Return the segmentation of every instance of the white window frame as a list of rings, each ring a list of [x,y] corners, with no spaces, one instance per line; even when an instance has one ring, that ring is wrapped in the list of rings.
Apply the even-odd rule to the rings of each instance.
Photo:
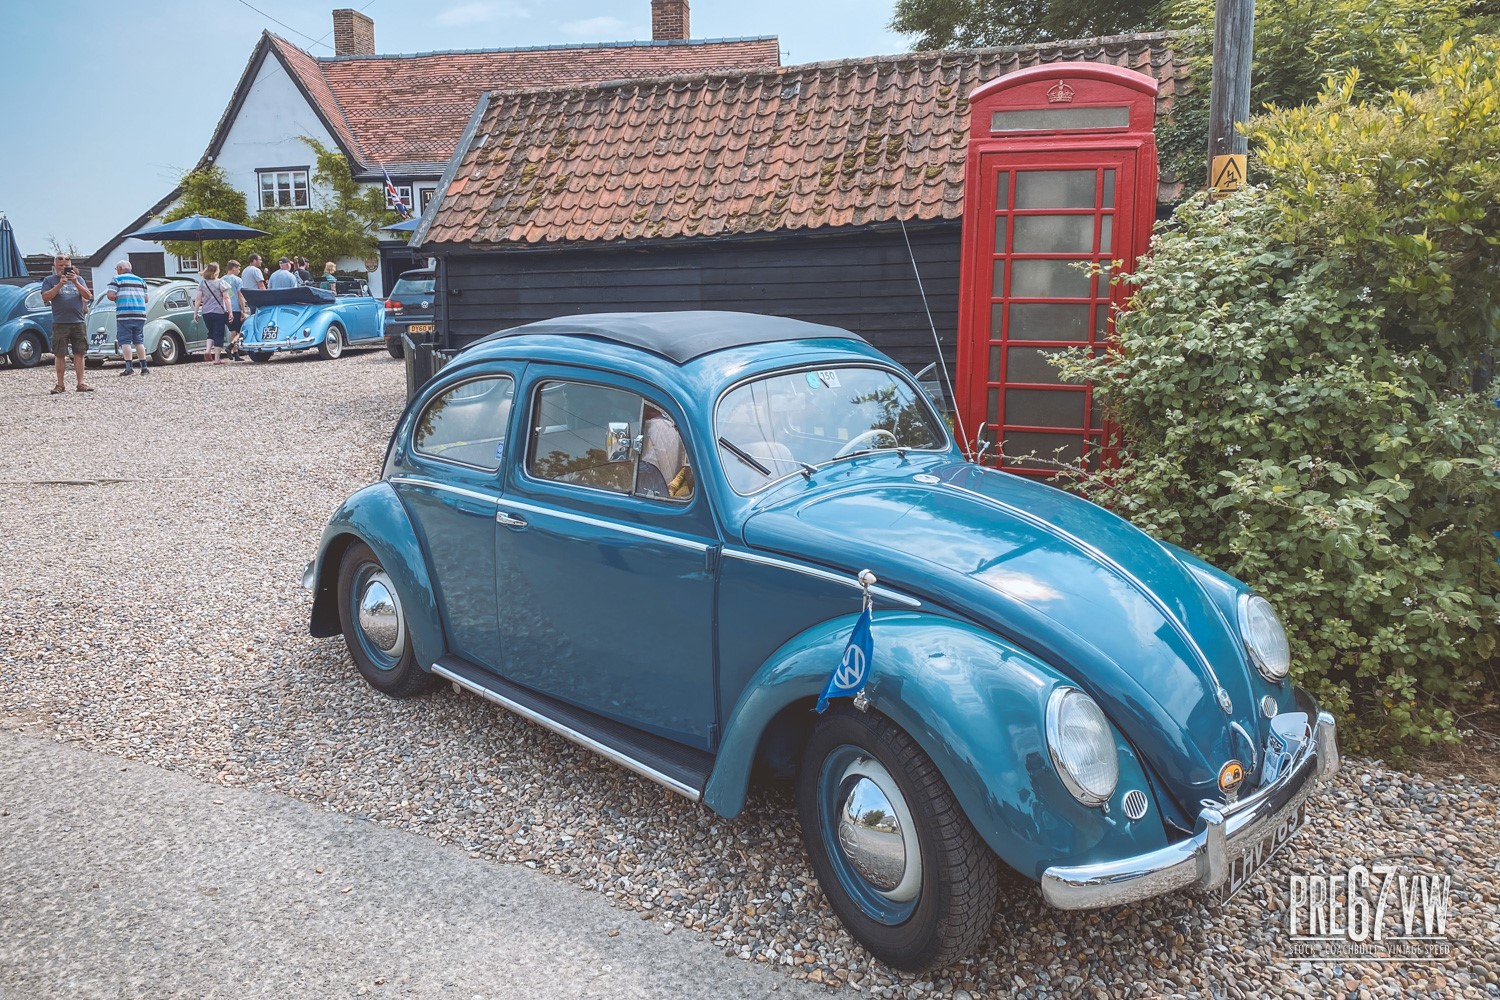
[[[277,209],[311,209],[309,167],[284,167],[280,168],[263,168],[257,170],[257,202],[261,210],[276,208]],[[302,203],[297,204],[297,197],[300,192]],[[271,182],[268,188],[267,179]]]
[[[412,197],[412,189],[411,185],[394,184],[398,196],[410,212],[416,212]],[[392,196],[390,190],[382,185],[385,194],[387,210],[395,210],[396,198]]]
[[[201,264],[198,254],[188,254],[190,255],[176,257],[178,273],[195,273],[201,270]]]

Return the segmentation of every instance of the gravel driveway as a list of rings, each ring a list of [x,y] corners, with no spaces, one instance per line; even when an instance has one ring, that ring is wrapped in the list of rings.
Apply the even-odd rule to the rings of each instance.
[[[50,396],[51,370],[1,370],[0,508],[7,512],[0,557],[5,603],[0,623],[0,724],[230,785],[268,789],[458,845],[482,859],[536,868],[605,895],[667,933],[710,934],[731,955],[784,967],[786,974],[882,997],[968,996],[1500,996],[1500,840],[1495,787],[1454,778],[1435,784],[1366,760],[1352,760],[1293,846],[1220,912],[1188,896],[1112,911],[1067,914],[1044,907],[1033,889],[1009,900],[979,956],[929,977],[899,976],[869,959],[839,927],[807,867],[791,800],[782,790],[758,793],[740,818],[730,822],[473,697],[447,691],[406,703],[383,698],[359,681],[340,640],[313,640],[305,633],[309,599],[298,583],[328,513],[346,494],[374,478],[403,394],[403,366],[382,353],[211,366],[195,363],[122,379],[116,367],[89,372],[97,393]],[[1335,873],[1358,861],[1452,875],[1447,958],[1437,964],[1304,962],[1290,958],[1286,912],[1289,875]]]

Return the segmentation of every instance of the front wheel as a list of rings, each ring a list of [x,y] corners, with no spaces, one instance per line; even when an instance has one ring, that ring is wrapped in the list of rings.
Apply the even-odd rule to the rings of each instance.
[[[14,366],[22,368],[30,368],[38,365],[48,346],[42,337],[33,331],[21,334],[13,345],[8,355],[10,363]]]
[[[344,347],[344,337],[343,330],[337,325],[331,325],[328,330],[323,342],[318,345],[318,352],[321,358],[325,360],[337,359],[342,355]]]
[[[350,653],[360,673],[371,686],[393,697],[406,698],[425,692],[433,686],[435,678],[417,665],[403,606],[395,584],[373,551],[364,542],[354,542],[344,553],[339,570],[338,603],[341,628]]]
[[[803,835],[816,875],[836,913],[854,937],[881,961],[900,970],[917,971],[947,964],[973,951],[989,932],[999,886],[997,860],[969,822],[934,764],[907,734],[884,717],[840,707],[831,710],[817,724],[807,746],[797,784],[797,803]]]

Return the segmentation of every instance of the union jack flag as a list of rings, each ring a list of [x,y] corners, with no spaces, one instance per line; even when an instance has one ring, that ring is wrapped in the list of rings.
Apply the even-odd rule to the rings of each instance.
[[[404,219],[411,218],[411,209],[401,197],[397,188],[394,184],[387,171],[383,168],[385,191],[392,208]]]

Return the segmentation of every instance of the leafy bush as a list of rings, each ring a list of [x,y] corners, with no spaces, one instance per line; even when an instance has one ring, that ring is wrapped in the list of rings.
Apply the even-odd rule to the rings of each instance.
[[[1089,378],[1122,430],[1126,445],[1120,468],[1085,480],[1090,496],[1251,583],[1277,606],[1292,638],[1297,678],[1335,711],[1359,717],[1354,745],[1394,747],[1456,738],[1455,707],[1493,696],[1500,623],[1500,551],[1491,534],[1500,524],[1500,418],[1485,383],[1487,357],[1500,340],[1496,264],[1500,233],[1500,55],[1483,45],[1419,60],[1426,91],[1396,94],[1380,105],[1356,104],[1352,78],[1327,92],[1316,106],[1262,118],[1252,131],[1271,185],[1213,204],[1196,197],[1180,207],[1136,276],[1132,310],[1118,320],[1119,352],[1107,359],[1068,358],[1064,374]]]

